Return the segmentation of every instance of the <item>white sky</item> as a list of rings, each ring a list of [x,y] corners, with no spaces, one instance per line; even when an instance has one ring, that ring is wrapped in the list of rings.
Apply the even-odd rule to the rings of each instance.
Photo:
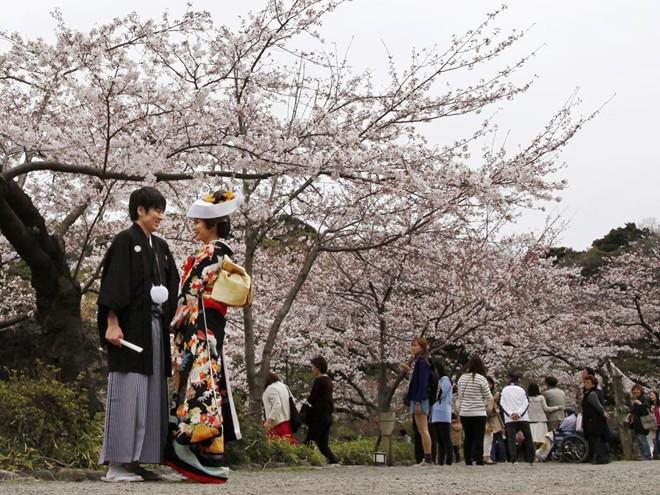
[[[563,202],[549,206],[549,213],[560,214],[570,222],[560,240],[562,244],[581,249],[587,248],[592,240],[627,222],[660,217],[658,188],[660,181],[657,145],[660,111],[660,0],[507,0],[508,9],[495,21],[503,30],[532,28],[508,60],[512,62],[527,52],[542,46],[540,53],[526,66],[524,76],[539,75],[529,92],[498,112],[501,132],[511,131],[507,143],[516,146],[540,128],[577,88],[582,99],[581,113],[588,114],[612,98],[597,118],[576,136],[561,156],[567,165],[562,174],[570,183],[562,194]],[[328,42],[336,42],[338,53],[343,54],[350,45],[349,58],[355,70],[372,68],[377,77],[387,59],[384,44],[400,63],[405,63],[412,47],[444,46],[448,37],[476,26],[501,3],[487,0],[456,1],[440,0],[354,0],[327,17],[321,33]],[[0,29],[48,38],[54,24],[48,12],[58,6],[71,28],[84,30],[135,10],[144,17],[158,17],[166,8],[173,16],[185,11],[186,0],[30,0],[22,2],[2,2]],[[266,0],[194,0],[193,8],[211,11],[216,23],[235,27],[239,15],[261,7]],[[532,213],[523,217],[518,227],[521,231],[542,228],[545,215]],[[443,142],[448,138],[438,131],[437,142]],[[466,130],[469,123],[459,123]]]

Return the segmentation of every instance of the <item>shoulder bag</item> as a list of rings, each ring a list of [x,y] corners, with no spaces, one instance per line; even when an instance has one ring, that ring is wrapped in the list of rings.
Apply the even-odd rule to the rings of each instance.
[[[219,265],[218,276],[212,289],[211,298],[227,306],[242,307],[249,305],[252,300],[252,289],[251,278],[242,266],[234,263],[228,256],[224,255],[222,261]]]

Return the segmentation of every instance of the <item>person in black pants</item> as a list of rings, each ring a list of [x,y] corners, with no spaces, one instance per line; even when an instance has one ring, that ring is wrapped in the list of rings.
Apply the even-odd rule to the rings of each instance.
[[[311,367],[314,378],[309,396],[307,400],[310,406],[306,416],[306,420],[309,427],[305,443],[309,445],[314,441],[317,445],[319,450],[326,458],[329,464],[338,464],[338,460],[329,447],[329,436],[332,423],[332,414],[334,409],[333,400],[333,385],[332,381],[327,374],[328,366],[326,360],[321,356],[316,356],[311,361]]]
[[[450,435],[450,427],[452,411],[452,384],[444,365],[439,359],[433,361],[435,373],[433,378],[438,381],[434,385],[432,395],[431,395],[433,402],[431,409],[430,423],[433,443],[433,458],[436,463],[440,465],[452,465],[453,451]]]
[[[526,461],[532,463],[535,461],[535,450],[532,438],[528,412],[529,406],[529,400],[525,391],[518,383],[519,379],[519,375],[513,371],[508,374],[509,380],[509,384],[501,391],[500,398],[500,408],[504,414],[507,439],[510,461],[514,463],[517,462],[518,454],[518,449],[516,443],[516,434],[521,431],[524,436],[524,444]]]
[[[589,451],[591,458],[593,464],[605,464],[609,462],[609,454],[607,444],[605,439],[607,424],[607,416],[597,391],[598,379],[592,375],[587,375],[583,377],[584,392],[582,402],[582,407],[583,419],[582,423],[584,433],[589,443]]]
[[[464,457],[466,465],[484,465],[483,452],[484,439],[487,416],[487,405],[491,407],[493,399],[487,379],[485,366],[479,356],[473,355],[469,360],[464,374],[459,378],[457,386],[458,391],[456,408],[462,424],[465,436],[464,443]]]

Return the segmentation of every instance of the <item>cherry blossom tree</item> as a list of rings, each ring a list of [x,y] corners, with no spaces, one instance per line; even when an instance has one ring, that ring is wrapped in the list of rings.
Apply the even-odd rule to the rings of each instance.
[[[526,236],[506,237],[490,229],[470,227],[457,221],[452,230],[441,226],[376,251],[329,253],[322,258],[312,273],[308,285],[303,289],[287,322],[275,358],[279,362],[295,362],[304,366],[315,352],[325,355],[338,382],[338,395],[341,410],[366,417],[376,411],[385,411],[398,404],[406,383],[401,364],[411,364],[410,343],[414,335],[422,335],[430,340],[432,353],[441,356],[452,371],[462,367],[471,353],[480,352],[494,373],[514,363],[546,354],[547,324],[555,319],[556,298],[568,281],[567,270],[557,270],[545,255],[548,240]]]
[[[323,17],[343,3],[329,0],[268,1],[261,11],[247,15],[237,30],[215,25],[207,13],[190,11],[180,19],[141,20],[133,14],[83,33],[70,30],[58,14],[54,44],[3,32],[2,38],[9,48],[0,56],[0,101],[3,124],[0,133],[0,231],[5,239],[2,256],[19,257],[31,270],[31,291],[36,317],[52,345],[52,358],[73,375],[84,366],[83,354],[70,344],[84,339],[80,310],[81,298],[95,290],[102,255],[112,234],[126,225],[126,196],[138,183],[161,184],[173,219],[164,231],[180,256],[192,249],[181,213],[203,190],[226,187],[243,191],[246,201],[234,225],[244,265],[254,275],[258,302],[246,309],[234,328],[244,336],[242,355],[253,413],[257,411],[263,383],[284,326],[313,270],[322,271],[328,258],[347,256],[357,261],[385,257],[381,250],[411,242],[417,236],[440,246],[476,221],[510,222],[516,209],[553,196],[565,184],[552,178],[558,169],[557,153],[590,117],[571,119],[571,99],[528,144],[511,153],[503,148],[481,147],[497,128],[488,118],[465,138],[432,145],[420,130],[427,122],[477,113],[526,91],[530,83],[513,81],[529,57],[507,66],[499,57],[524,34],[503,35],[493,24],[497,11],[475,29],[452,39],[446,50],[415,51],[408,66],[402,69],[390,60],[388,80],[383,84],[325,51],[318,32]],[[465,85],[465,78],[481,67],[490,74]],[[475,294],[473,311],[483,316],[486,307]],[[17,319],[19,305],[5,311]]]
[[[660,238],[654,234],[647,240],[638,242],[630,252],[611,258],[600,274],[598,284],[606,298],[608,313],[608,323],[617,330],[616,335],[621,341],[628,342],[643,341],[655,347],[660,347]]]

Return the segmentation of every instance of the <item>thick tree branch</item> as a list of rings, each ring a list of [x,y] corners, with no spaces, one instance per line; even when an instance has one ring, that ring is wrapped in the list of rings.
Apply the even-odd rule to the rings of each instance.
[[[54,172],[76,174],[97,177],[101,179],[111,179],[128,181],[141,182],[146,179],[146,175],[140,174],[131,174],[122,172],[104,171],[102,169],[90,166],[69,164],[56,161],[42,161],[36,162],[24,163],[6,170],[0,177],[6,181],[9,181],[14,178],[35,171],[41,171],[46,170]],[[262,179],[271,177],[277,174],[272,173],[246,173],[230,171],[204,171],[199,173],[209,177],[227,177],[239,179]],[[190,180],[194,178],[193,173],[172,173],[156,172],[154,175],[158,182],[162,182],[186,180]]]
[[[17,324],[30,319],[34,317],[30,314],[23,314],[15,317],[2,320],[0,320],[0,329],[7,329]]]

